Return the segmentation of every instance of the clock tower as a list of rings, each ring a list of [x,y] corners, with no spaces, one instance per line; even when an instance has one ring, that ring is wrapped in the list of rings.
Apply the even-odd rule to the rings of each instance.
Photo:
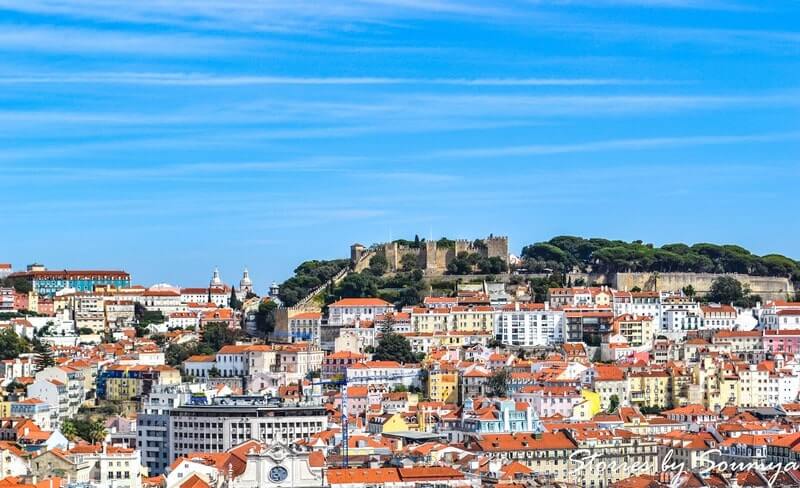
[[[251,449],[247,454],[247,464],[244,472],[230,482],[230,488],[318,488],[322,486],[323,478],[322,467],[312,467],[309,461],[310,452],[296,447],[276,443],[261,450]]]

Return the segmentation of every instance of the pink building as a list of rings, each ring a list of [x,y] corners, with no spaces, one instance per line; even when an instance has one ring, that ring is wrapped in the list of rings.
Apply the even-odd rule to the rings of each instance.
[[[795,330],[788,329],[784,330],[765,330],[762,339],[765,352],[780,353],[784,354],[787,353],[795,354],[800,353],[800,330]]]

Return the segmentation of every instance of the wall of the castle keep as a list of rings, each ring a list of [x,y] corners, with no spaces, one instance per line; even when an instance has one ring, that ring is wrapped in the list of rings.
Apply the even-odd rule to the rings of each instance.
[[[427,241],[419,248],[411,248],[393,243],[387,243],[382,245],[379,252],[383,252],[389,264],[389,270],[394,272],[400,269],[403,256],[407,254],[414,255],[419,266],[427,272],[442,273],[446,270],[448,264],[461,252],[478,253],[488,257],[499,257],[508,262],[508,238],[504,237],[492,237],[483,240],[485,247],[474,247],[472,241],[466,240],[456,240],[454,248],[439,248],[435,241]]]

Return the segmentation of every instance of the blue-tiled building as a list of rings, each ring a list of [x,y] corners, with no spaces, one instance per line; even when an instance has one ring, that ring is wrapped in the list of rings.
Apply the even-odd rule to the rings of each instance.
[[[36,270],[11,274],[11,276],[22,278],[30,282],[34,291],[41,296],[52,297],[57,292],[65,288],[72,288],[78,291],[92,291],[96,285],[112,285],[119,288],[125,288],[130,287],[130,276],[126,271],[110,270]]]

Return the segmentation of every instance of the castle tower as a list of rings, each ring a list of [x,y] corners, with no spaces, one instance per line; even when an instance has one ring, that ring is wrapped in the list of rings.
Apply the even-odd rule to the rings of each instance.
[[[215,267],[214,270],[211,281],[210,280],[209,286],[210,288],[215,287],[220,287],[224,286],[222,280],[221,280],[219,271],[217,267]]]
[[[356,264],[361,258],[366,251],[366,247],[359,243],[355,243],[350,246],[350,256],[351,264]]]
[[[243,273],[243,275],[239,283],[240,285],[239,293],[245,296],[253,292],[253,285],[249,275],[249,271],[245,266]]]
[[[278,297],[279,293],[279,286],[276,282],[272,282],[269,289],[269,296],[273,298],[274,298]]]

